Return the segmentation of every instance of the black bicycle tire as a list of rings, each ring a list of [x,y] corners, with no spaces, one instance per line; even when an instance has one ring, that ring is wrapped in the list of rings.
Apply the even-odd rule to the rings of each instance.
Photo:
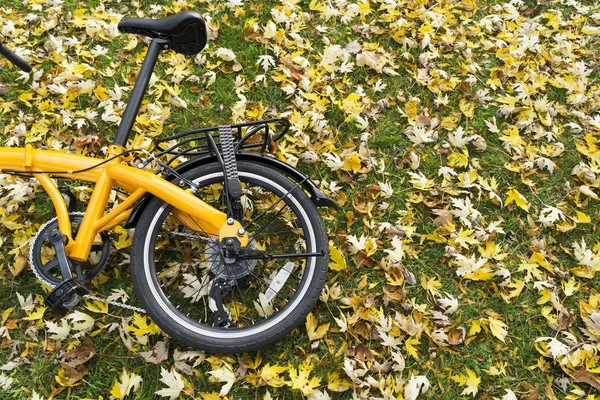
[[[154,322],[164,331],[178,341],[192,347],[212,353],[238,353],[256,350],[280,340],[295,328],[304,322],[306,317],[315,306],[325,282],[328,262],[328,252],[327,237],[317,208],[303,191],[293,182],[274,170],[263,165],[251,162],[238,162],[238,169],[242,178],[248,174],[278,185],[287,191],[291,191],[290,195],[304,211],[315,236],[315,247],[325,252],[323,257],[315,257],[314,272],[310,281],[306,281],[302,286],[307,286],[306,294],[298,300],[298,304],[276,325],[257,334],[247,335],[239,338],[213,337],[189,329],[176,322],[159,303],[150,285],[157,287],[155,283],[149,281],[145,271],[150,267],[144,259],[146,244],[156,234],[159,227],[151,227],[151,222],[166,203],[158,198],[153,198],[142,213],[136,226],[131,251],[131,274],[137,296]],[[202,177],[221,172],[220,164],[215,163],[193,169],[185,174],[186,179],[202,179]],[[199,323],[197,329],[207,331],[211,329]]]

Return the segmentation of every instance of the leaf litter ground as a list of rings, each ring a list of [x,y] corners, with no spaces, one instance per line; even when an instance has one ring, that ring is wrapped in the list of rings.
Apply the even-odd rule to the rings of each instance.
[[[115,131],[146,48],[143,38],[118,34],[116,23],[125,16],[157,18],[190,8],[204,14],[210,34],[208,48],[194,58],[164,52],[134,130],[131,147],[149,147],[153,138],[194,127],[279,116],[290,118],[293,130],[278,147],[277,156],[311,175],[343,209],[324,211],[332,253],[329,277],[318,306],[302,326],[276,345],[259,353],[233,356],[207,355],[173,343],[145,316],[91,302],[61,320],[44,308],[42,299],[46,289],[37,284],[26,262],[30,240],[53,213],[40,188],[32,180],[0,174],[1,317],[0,332],[0,387],[12,398],[219,398],[400,398],[593,399],[600,386],[600,315],[599,302],[600,238],[597,230],[600,187],[600,89],[597,56],[600,52],[600,9],[591,2],[565,1],[530,2],[370,1],[158,1],[154,4],[38,0],[1,4],[0,37],[35,67],[32,75],[22,74],[0,60],[0,140],[6,146],[36,146],[102,156]],[[120,253],[93,285],[107,297],[135,304],[127,277],[130,232],[118,228],[110,234]],[[91,188],[64,181],[84,205]]]

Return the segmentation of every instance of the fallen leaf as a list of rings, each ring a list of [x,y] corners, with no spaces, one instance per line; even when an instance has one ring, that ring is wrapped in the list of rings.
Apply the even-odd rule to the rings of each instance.
[[[169,343],[168,339],[164,339],[164,340],[157,342],[152,349],[153,350],[143,352],[139,352],[138,355],[142,357],[147,362],[154,364],[159,364],[163,361],[167,360],[168,358]]]

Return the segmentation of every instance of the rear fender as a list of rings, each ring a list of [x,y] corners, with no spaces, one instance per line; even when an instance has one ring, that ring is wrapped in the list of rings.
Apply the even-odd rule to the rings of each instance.
[[[259,153],[247,152],[236,153],[236,161],[250,161],[265,165],[276,170],[293,181],[300,182],[302,187],[307,193],[309,197],[317,207],[331,207],[339,210],[338,204],[317,187],[311,179],[290,165],[270,156]],[[182,174],[197,167],[218,161],[212,153],[207,155],[195,158],[181,164],[174,168],[178,174]],[[136,225],[140,215],[150,201],[154,196],[148,193],[135,205],[125,225],[126,228],[132,228]],[[164,178],[169,181],[175,179],[175,176],[167,173]]]

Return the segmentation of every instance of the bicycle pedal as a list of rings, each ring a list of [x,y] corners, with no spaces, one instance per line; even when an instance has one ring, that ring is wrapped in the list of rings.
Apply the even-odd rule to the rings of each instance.
[[[46,305],[54,312],[62,316],[66,314],[68,310],[78,305],[82,297],[88,294],[90,292],[83,285],[74,279],[71,279],[64,281],[57,286],[46,296],[45,301]]]

